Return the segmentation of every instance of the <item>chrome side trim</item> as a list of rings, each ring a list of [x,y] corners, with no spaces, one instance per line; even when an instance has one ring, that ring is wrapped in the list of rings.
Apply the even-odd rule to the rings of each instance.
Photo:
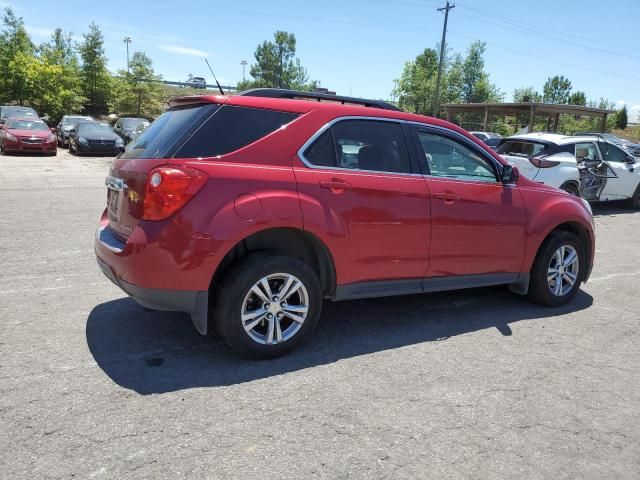
[[[390,175],[395,176],[423,177],[422,173],[413,173],[389,172],[370,170],[335,167],[318,166],[311,163],[304,157],[304,151],[318,138],[328,129],[340,121],[357,120],[361,120],[378,121],[395,123],[400,125],[409,123],[407,121],[398,119],[380,117],[364,116],[345,116],[338,117],[325,124],[310,137],[297,151],[297,155],[306,167],[313,169],[330,170],[344,172],[355,172],[370,173],[388,176]],[[406,146],[409,147],[409,143],[412,139],[409,139]]]
[[[415,126],[435,130],[453,137],[480,155],[494,166],[495,170],[498,175],[501,173],[502,165],[494,158],[486,152],[482,151],[478,146],[459,133],[444,127],[422,123],[421,122],[390,118],[367,116],[351,116],[338,117],[325,124],[310,137],[297,151],[297,155],[306,167],[313,169],[331,170],[345,172],[361,172],[385,175],[430,177],[455,181],[475,182],[487,184],[488,182],[476,180],[458,179],[444,177],[440,177],[421,173],[413,173],[409,174],[396,172],[386,172],[336,167],[317,166],[309,162],[304,155],[305,150],[312,144],[328,129],[340,121],[355,120],[364,120],[388,122]],[[500,180],[496,179],[496,184],[501,184]],[[412,142],[412,139],[408,139],[408,143]]]

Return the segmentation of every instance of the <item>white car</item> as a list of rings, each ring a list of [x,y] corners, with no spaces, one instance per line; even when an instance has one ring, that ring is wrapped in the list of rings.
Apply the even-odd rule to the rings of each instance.
[[[606,141],[600,136],[568,136],[544,133],[534,133],[509,137],[502,140],[496,151],[511,164],[518,167],[521,174],[535,181],[562,189],[572,194],[582,196],[585,200],[594,201],[630,200],[634,208],[640,209],[640,162],[629,153],[612,143]]]

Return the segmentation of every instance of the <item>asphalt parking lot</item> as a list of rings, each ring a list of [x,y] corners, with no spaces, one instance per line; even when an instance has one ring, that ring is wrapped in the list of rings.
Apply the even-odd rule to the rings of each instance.
[[[297,478],[439,478],[640,479],[640,215],[616,205],[595,208],[598,237],[595,272],[573,303],[556,311],[530,304],[502,288],[327,304],[315,339],[294,354],[274,361],[253,362],[240,359],[217,338],[200,338],[186,315],[144,311],[100,274],[92,250],[94,230],[105,203],[104,179],[110,159],[73,157],[61,149],[56,157],[0,157],[0,478]]]

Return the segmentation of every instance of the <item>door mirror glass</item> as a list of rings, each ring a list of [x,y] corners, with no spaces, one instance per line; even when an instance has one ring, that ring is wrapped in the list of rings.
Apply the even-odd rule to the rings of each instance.
[[[518,168],[508,164],[503,166],[501,177],[502,184],[515,184],[519,177],[519,173]]]

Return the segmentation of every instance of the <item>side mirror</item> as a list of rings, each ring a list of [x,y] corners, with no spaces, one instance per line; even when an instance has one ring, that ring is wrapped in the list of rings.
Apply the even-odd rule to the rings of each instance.
[[[518,168],[508,164],[503,166],[501,177],[502,184],[515,184],[519,177],[519,173]]]

